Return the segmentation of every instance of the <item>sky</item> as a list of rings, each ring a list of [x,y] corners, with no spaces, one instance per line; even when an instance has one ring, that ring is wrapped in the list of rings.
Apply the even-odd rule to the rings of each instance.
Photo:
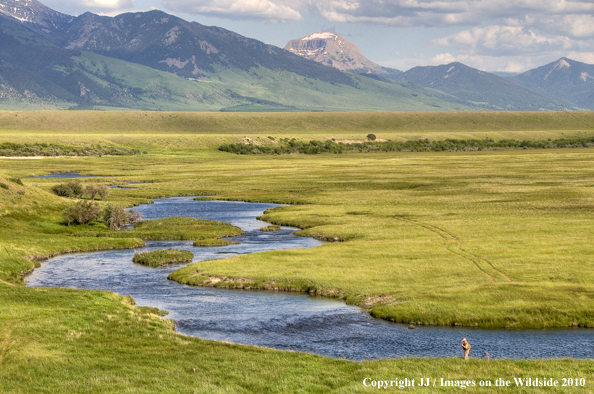
[[[205,25],[222,27],[269,44],[284,47],[289,40],[303,37],[315,32],[327,31],[339,33],[358,46],[366,57],[380,65],[405,71],[416,66],[440,65],[457,61],[484,71],[521,72],[547,64],[564,57],[594,65],[594,0],[44,0],[40,1],[48,7],[70,15],[78,15],[88,11],[99,14],[114,16],[121,13],[156,9]]]

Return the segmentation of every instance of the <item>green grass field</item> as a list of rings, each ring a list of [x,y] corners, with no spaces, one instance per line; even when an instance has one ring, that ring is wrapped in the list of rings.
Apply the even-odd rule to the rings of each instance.
[[[491,113],[307,114],[224,114],[0,112],[0,142],[51,142],[78,145],[100,143],[148,151],[139,156],[24,159],[0,159],[0,197],[0,392],[373,392],[362,384],[363,379],[436,378],[481,380],[519,377],[586,378],[586,388],[521,389],[467,388],[466,392],[591,392],[594,382],[594,363],[590,360],[519,360],[399,359],[357,363],[304,354],[213,342],[179,335],[154,310],[131,307],[129,299],[106,292],[26,288],[21,284],[22,273],[35,268],[34,260],[64,252],[138,246],[140,239],[85,236],[102,230],[97,224],[65,227],[59,217],[68,200],[47,193],[57,179],[23,179],[24,187],[7,178],[77,171],[102,177],[82,179],[83,183],[153,182],[128,189],[114,188],[109,200],[134,205],[159,197],[186,195],[212,195],[221,199],[293,204],[266,212],[263,219],[273,224],[301,227],[301,234],[331,241],[315,249],[278,251],[200,262],[171,274],[179,282],[203,284],[207,277],[227,277],[216,286],[267,288],[304,291],[345,299],[370,311],[372,315],[400,322],[491,327],[594,327],[593,225],[594,148],[423,153],[409,152],[263,156],[234,155],[215,150],[220,143],[245,139],[289,138],[362,140],[371,132],[384,139],[431,138],[553,138],[570,135],[594,136],[594,113]],[[435,388],[415,388],[413,392],[436,392]]]

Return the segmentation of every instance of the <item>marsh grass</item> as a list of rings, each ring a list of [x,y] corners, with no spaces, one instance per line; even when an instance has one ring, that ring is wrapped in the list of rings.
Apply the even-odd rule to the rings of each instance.
[[[280,225],[268,225],[270,226],[262,227],[259,230],[259,231],[264,232],[271,232],[278,231],[282,228],[281,227]]]
[[[225,246],[239,244],[239,242],[226,240],[214,239],[201,239],[193,242],[193,246],[198,247],[210,247]]]
[[[149,155],[0,161],[0,211],[0,391],[10,393],[37,392],[133,392],[272,392],[371,392],[361,384],[364,378],[495,379],[499,377],[585,377],[588,383],[584,389],[547,388],[546,393],[592,392],[594,364],[591,360],[514,360],[406,359],[351,362],[305,354],[201,340],[176,334],[172,323],[150,310],[133,307],[130,298],[100,291],[22,287],[22,277],[47,257],[66,252],[141,247],[143,234],[168,234],[153,223],[148,228],[111,232],[102,222],[66,227],[59,216],[69,201],[47,192],[56,180],[24,178],[22,186],[7,179],[63,171],[110,175],[102,181],[151,179],[155,182],[138,189],[115,189],[109,200],[128,206],[154,198],[184,195],[214,195],[219,199],[301,204],[268,210],[261,219],[274,224],[300,227],[302,235],[346,240],[324,244],[316,249],[276,251],[201,262],[170,274],[197,285],[214,285],[210,278],[226,278],[215,285],[313,292],[342,298],[388,320],[433,324],[496,327],[593,327],[594,271],[592,264],[594,151],[590,148],[480,152],[403,152],[348,155],[239,156],[216,151],[216,146],[254,134],[279,138],[363,138],[372,131],[379,138],[467,138],[471,136],[543,140],[592,130],[592,113],[354,114],[321,114],[124,114],[35,112],[0,114],[0,138],[21,141],[111,141],[149,150]],[[416,388],[415,393],[453,392],[451,388]],[[464,392],[497,393],[491,388],[466,388]],[[540,393],[543,388],[523,388],[517,392]]]
[[[147,265],[153,267],[162,267],[171,264],[175,264],[191,262],[194,256],[192,252],[187,250],[179,250],[168,248],[170,249],[162,249],[151,251],[136,253],[133,257],[132,261],[138,264]]]

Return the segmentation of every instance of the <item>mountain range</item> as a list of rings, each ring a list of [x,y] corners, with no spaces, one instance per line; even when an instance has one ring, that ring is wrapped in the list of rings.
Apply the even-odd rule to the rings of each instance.
[[[523,74],[509,80],[459,64],[430,68],[418,68],[404,72],[379,66],[365,58],[358,48],[339,35],[311,35],[306,45],[296,42],[281,49],[218,27],[209,27],[158,11],[127,13],[112,17],[87,13],[74,17],[54,11],[35,0],[0,0],[0,109],[58,108],[63,109],[124,109],[214,111],[343,111],[366,110],[453,110],[504,109],[517,110],[592,109],[591,66],[567,60],[571,67],[580,68],[578,79],[548,76],[545,82],[557,81],[547,89],[539,87],[540,72],[531,76]],[[303,55],[324,44],[324,52],[338,58],[329,65],[324,56],[312,59]],[[579,104],[573,102],[572,89],[564,87],[569,80],[581,89]],[[566,66],[558,70],[567,73]]]
[[[409,81],[424,87],[444,92],[466,102],[489,109],[504,110],[526,109],[525,110],[562,108],[575,109],[594,109],[594,66],[564,58],[519,75],[502,73],[490,73],[481,71],[457,62],[438,66],[415,67],[405,72],[380,66],[367,59],[355,45],[348,42],[342,35],[330,32],[320,32],[295,40],[291,40],[285,48],[293,53],[335,68],[394,82],[401,81]]]

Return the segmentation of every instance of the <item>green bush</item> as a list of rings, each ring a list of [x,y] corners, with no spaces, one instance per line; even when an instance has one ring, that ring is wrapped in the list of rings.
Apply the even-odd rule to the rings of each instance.
[[[376,139],[376,135],[374,134],[368,134],[367,136],[367,140],[371,141],[375,141]]]
[[[95,200],[95,196],[99,193],[100,188],[101,187],[95,184],[90,184],[86,186],[85,185],[84,191],[85,189],[85,193],[89,195],[89,199],[91,200]]]
[[[63,211],[63,217],[67,224],[67,225],[74,224],[87,224],[99,218],[100,210],[98,203],[86,200],[80,200],[73,204],[72,204]]]
[[[69,182],[53,186],[51,189],[52,192],[57,195],[62,197],[77,198],[82,197],[83,191],[83,186],[79,181],[75,180],[76,181],[69,181]]]
[[[182,263],[191,262],[194,256],[192,252],[187,250],[165,249],[153,250],[155,251],[135,253],[132,261],[135,263],[156,267],[165,266],[169,264]]]
[[[23,182],[22,182],[21,178],[16,178],[16,177],[14,178],[9,178],[10,181],[19,185],[24,186]]]
[[[98,189],[98,193],[102,201],[106,201],[108,196],[111,192],[111,189],[105,185],[100,185],[102,186]]]
[[[105,208],[102,215],[103,219],[108,226],[112,230],[119,230],[127,225],[137,223],[141,218],[141,214],[133,209],[126,211],[123,207],[112,204],[108,204]]]

